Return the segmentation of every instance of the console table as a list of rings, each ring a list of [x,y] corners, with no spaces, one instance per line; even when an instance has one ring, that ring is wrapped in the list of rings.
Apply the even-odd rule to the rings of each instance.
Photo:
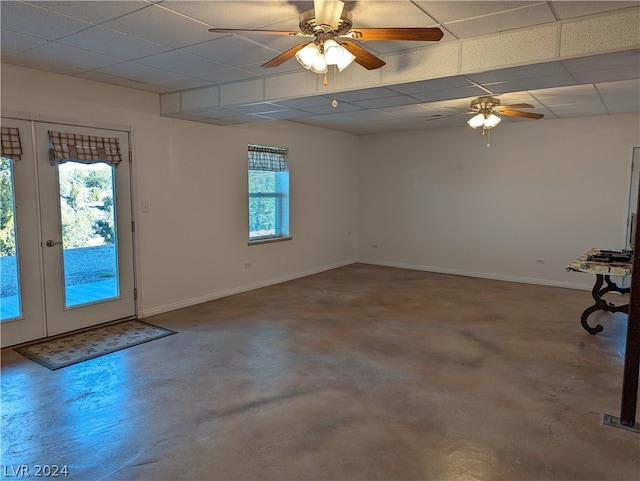
[[[609,292],[617,292],[623,294],[628,294],[631,288],[624,288],[620,287],[613,281],[609,278],[612,276],[625,278],[631,276],[632,262],[616,262],[596,260],[590,260],[591,257],[599,254],[604,250],[598,249],[592,249],[568,265],[566,269],[572,271],[588,273],[596,275],[596,281],[592,290],[592,294],[595,304],[589,307],[582,313],[581,320],[581,324],[586,331],[593,335],[597,334],[603,330],[602,325],[598,324],[593,328],[588,324],[587,319],[592,313],[600,310],[608,312],[621,312],[629,314],[629,304],[620,305],[616,305],[603,299],[602,296]],[[602,286],[606,283],[605,287]]]

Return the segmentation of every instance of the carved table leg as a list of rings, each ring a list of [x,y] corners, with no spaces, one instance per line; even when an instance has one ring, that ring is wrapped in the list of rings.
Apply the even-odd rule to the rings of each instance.
[[[602,331],[603,329],[602,325],[598,324],[593,328],[588,324],[587,319],[592,313],[601,310],[609,312],[621,312],[628,313],[628,304],[617,306],[612,303],[608,303],[601,297],[608,292],[618,292],[624,294],[631,292],[629,288],[621,288],[612,281],[608,275],[596,274],[596,281],[592,290],[592,294],[595,304],[584,311],[581,317],[581,323],[584,329],[591,334],[594,335]],[[606,282],[607,286],[602,288],[603,282]]]

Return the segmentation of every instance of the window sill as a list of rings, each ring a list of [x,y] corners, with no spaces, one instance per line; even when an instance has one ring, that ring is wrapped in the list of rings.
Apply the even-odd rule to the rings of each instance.
[[[249,246],[279,242],[288,241],[292,240],[292,236],[285,236],[281,237],[275,237],[262,239],[250,240],[248,243]]]

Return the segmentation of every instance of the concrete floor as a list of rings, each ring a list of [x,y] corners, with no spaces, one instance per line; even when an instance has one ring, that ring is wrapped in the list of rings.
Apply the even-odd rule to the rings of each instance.
[[[578,318],[592,300],[588,292],[356,264],[324,273],[145,319],[149,322],[180,331],[175,335],[53,372],[6,348],[2,353],[2,472],[26,464],[32,476],[36,465],[67,465],[70,480],[105,480],[316,479],[339,480],[377,479],[392,480],[638,480],[640,476],[640,434],[602,425],[603,413],[619,415],[626,315],[595,313],[605,330],[595,337],[583,331]]]

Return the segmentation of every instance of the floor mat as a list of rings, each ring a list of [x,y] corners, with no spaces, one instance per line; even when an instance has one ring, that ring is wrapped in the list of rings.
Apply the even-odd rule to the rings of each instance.
[[[129,320],[77,332],[15,348],[14,350],[26,357],[50,369],[55,370],[95,358],[124,349],[177,333],[172,330],[153,325],[139,320]]]

